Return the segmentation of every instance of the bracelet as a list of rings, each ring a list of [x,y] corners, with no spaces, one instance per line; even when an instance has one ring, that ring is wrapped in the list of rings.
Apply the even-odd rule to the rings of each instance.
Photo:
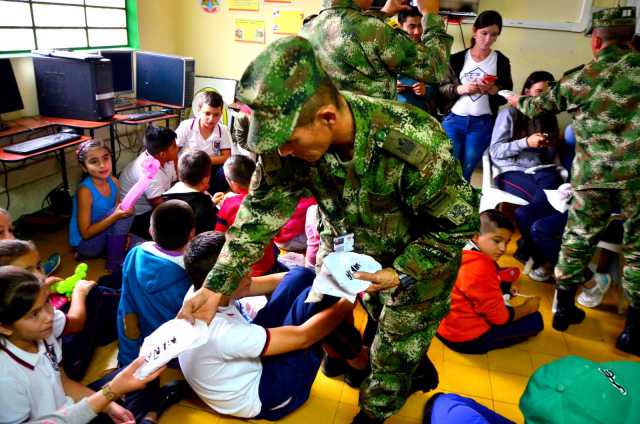
[[[102,387],[100,391],[103,396],[109,401],[113,401],[119,397],[120,396],[113,392],[109,383],[108,383],[103,386]]]

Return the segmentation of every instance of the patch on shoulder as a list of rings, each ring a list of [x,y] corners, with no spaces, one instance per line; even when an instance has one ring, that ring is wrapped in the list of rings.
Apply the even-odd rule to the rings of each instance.
[[[392,154],[402,160],[420,169],[428,153],[426,147],[419,144],[404,134],[396,130],[391,130],[380,146],[384,150]]]

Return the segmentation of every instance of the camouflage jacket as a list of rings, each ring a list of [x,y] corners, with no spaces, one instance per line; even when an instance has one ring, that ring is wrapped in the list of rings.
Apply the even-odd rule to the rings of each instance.
[[[343,163],[331,149],[317,163],[311,164],[287,157],[282,159],[274,154],[260,156],[249,192],[240,208],[234,224],[227,233],[227,240],[215,266],[207,277],[207,288],[227,294],[231,293],[252,264],[261,257],[265,245],[288,220],[301,196],[312,194],[317,198],[320,214],[321,247],[318,257],[318,264],[322,263],[322,257],[333,249],[333,237],[353,233],[355,237],[355,251],[370,255],[386,266],[390,266],[416,279],[418,283],[393,300],[399,304],[418,303],[442,292],[442,273],[458,260],[463,245],[478,229],[478,193],[463,179],[460,166],[451,153],[451,143],[436,120],[420,109],[390,101],[342,92],[354,116],[356,132],[352,160]]]
[[[575,189],[624,188],[629,181],[640,177],[640,54],[632,52],[627,47],[613,45],[601,51],[597,59],[574,71],[568,73],[553,86],[551,90],[537,97],[522,97],[517,108],[532,118],[544,112],[570,111],[575,113],[573,127],[577,138],[576,153],[572,170],[572,184]]]
[[[434,83],[438,83],[444,78],[447,68],[450,50],[453,40],[445,31],[443,20],[438,15],[430,14],[423,17],[423,28],[422,43],[416,43],[403,31],[390,26],[377,14],[363,11],[351,0],[334,0],[329,3],[330,7],[322,10],[318,16],[305,25],[300,34],[311,42],[321,65],[339,89],[379,98],[396,99],[396,75],[401,74],[419,81]]]

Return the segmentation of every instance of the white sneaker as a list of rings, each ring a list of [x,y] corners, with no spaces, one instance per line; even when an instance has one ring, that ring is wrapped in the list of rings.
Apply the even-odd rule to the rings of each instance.
[[[596,273],[593,278],[596,284],[591,288],[583,288],[577,299],[577,303],[585,307],[592,308],[599,306],[602,302],[603,298],[611,284],[612,280],[610,274]]]
[[[554,295],[552,305],[551,311],[552,309],[552,314],[556,315],[555,314],[557,310],[557,295],[558,289],[555,289],[554,291]]]
[[[528,274],[529,277],[534,280],[539,282],[543,282],[549,280],[552,276],[552,272],[548,271],[546,267],[543,265],[531,270]]]

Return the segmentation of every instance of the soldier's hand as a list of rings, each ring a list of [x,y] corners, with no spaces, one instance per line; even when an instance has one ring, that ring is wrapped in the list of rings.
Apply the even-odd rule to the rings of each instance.
[[[398,94],[406,91],[406,87],[405,85],[400,82],[402,81],[396,81],[396,86]]]
[[[417,95],[420,96],[424,96],[426,92],[426,87],[425,83],[421,82],[416,82],[416,83],[412,85],[413,92]]]
[[[433,13],[437,14],[439,12],[440,8],[440,1],[438,0],[418,0],[417,2],[417,6],[420,12],[424,15],[429,13]]]
[[[193,324],[196,319],[201,320],[209,324],[215,315],[221,295],[210,290],[205,287],[201,287],[200,289],[185,297],[182,307],[178,313],[177,318],[186,320]]]
[[[370,281],[372,283],[366,291],[370,293],[395,287],[399,285],[400,281],[397,271],[392,268],[385,268],[374,273],[358,272],[354,274],[354,278],[366,281]]]
[[[512,106],[517,108],[519,100],[521,96],[519,95],[514,95],[506,98],[508,103]]]
[[[548,140],[546,135],[542,133],[535,133],[527,137],[527,145],[531,148],[539,148],[544,147],[548,144]]]
[[[388,16],[395,16],[400,12],[405,10],[409,10],[412,8],[403,0],[387,0],[385,4],[380,10]]]

